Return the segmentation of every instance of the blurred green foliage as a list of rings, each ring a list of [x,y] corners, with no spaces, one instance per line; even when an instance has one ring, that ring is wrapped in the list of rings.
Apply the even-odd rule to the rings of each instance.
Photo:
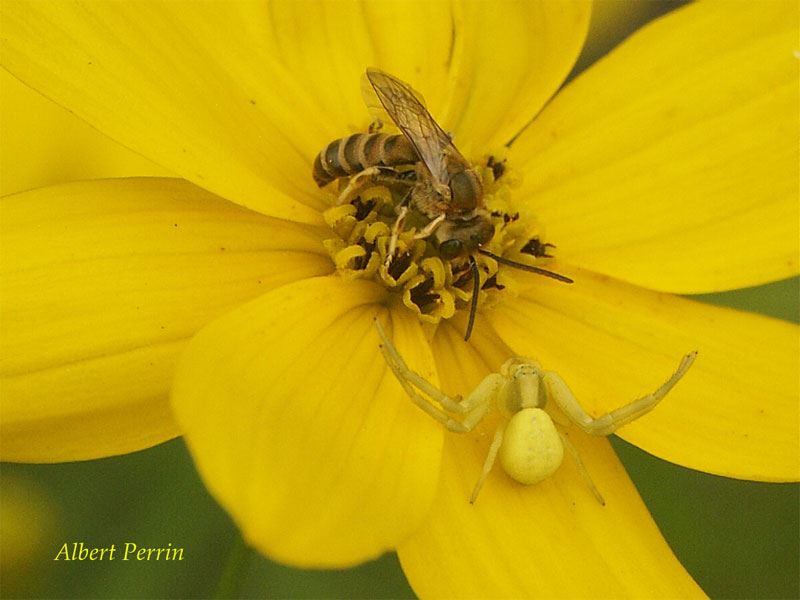
[[[55,507],[55,514],[41,514],[40,518],[57,523],[24,572],[1,573],[0,596],[4,598],[211,598],[215,597],[270,598],[312,598],[413,597],[394,554],[347,571],[302,571],[273,563],[245,548],[231,520],[205,491],[181,439],[145,451],[97,461],[49,465],[2,464],[2,498],[11,492],[8,486],[24,485],[48,496],[47,506]],[[141,546],[163,547],[169,543],[184,548],[184,561],[121,562],[120,544],[130,540]],[[117,545],[117,560],[101,562],[53,560],[62,544],[75,541],[91,546]],[[225,582],[226,590],[219,590],[225,571],[229,569],[235,580]],[[0,531],[6,530],[8,514],[1,511]],[[3,546],[4,554],[15,549]]]

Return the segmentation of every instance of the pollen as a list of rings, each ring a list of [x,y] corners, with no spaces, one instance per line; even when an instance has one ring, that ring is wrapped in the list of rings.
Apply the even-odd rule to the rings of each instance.
[[[478,267],[479,285],[475,291],[469,256],[450,259],[442,257],[431,236],[419,235],[431,220],[410,207],[391,249],[393,234],[397,227],[399,207],[408,204],[400,193],[382,185],[375,185],[362,190],[350,203],[330,208],[323,214],[332,234],[323,244],[341,276],[346,279],[370,278],[396,293],[397,301],[416,314],[424,322],[435,324],[453,317],[460,311],[469,311],[474,293],[479,293],[478,305],[487,308],[493,306],[506,294],[515,294],[517,283],[509,269],[500,269],[496,259],[477,253],[472,258]],[[539,227],[530,215],[521,213],[514,200],[513,190],[519,186],[519,178],[505,160],[497,160],[494,155],[477,163],[483,181],[485,206],[491,213],[494,235],[484,248],[492,253],[523,264],[534,264],[552,246],[541,241]],[[339,185],[343,189],[350,182],[344,177]]]

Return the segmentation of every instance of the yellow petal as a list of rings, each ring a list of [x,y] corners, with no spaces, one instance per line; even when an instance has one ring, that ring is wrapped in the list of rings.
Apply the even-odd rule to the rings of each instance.
[[[0,69],[0,127],[3,136],[0,146],[0,163],[2,170],[0,181],[0,196],[34,188],[85,179],[141,175],[170,176],[169,172],[109,139],[83,121],[22,83],[4,70]]]
[[[230,200],[272,216],[319,224],[320,197],[310,177],[311,160],[328,135],[325,116],[311,97],[268,55],[266,41],[271,36],[260,5],[252,3],[95,3],[83,6],[64,3],[2,2],[2,63],[9,71],[111,137],[183,177]]]
[[[307,89],[310,96],[316,99],[329,128],[327,139],[319,138],[314,151],[318,152],[328,142],[357,131],[364,131],[370,120],[370,115],[361,97],[360,82],[366,67],[376,64],[372,45],[375,40],[366,24],[365,12],[373,8],[353,2],[275,2],[270,4],[267,19],[267,52],[284,67],[288,76],[296,80],[297,84]],[[409,10],[407,20],[414,19],[414,11]],[[383,11],[383,2],[377,8],[379,13]]]
[[[798,273],[800,215],[798,205],[798,122],[797,50],[798,10],[794,2],[700,2],[670,14],[642,30],[566,87],[514,145],[511,158],[526,172],[520,195],[529,201],[546,230],[548,241],[557,245],[560,259],[649,288],[682,293],[696,293],[751,286]]]
[[[547,370],[558,371],[587,410],[597,416],[655,390],[676,369],[681,356],[693,350],[700,351],[694,366],[653,412],[619,430],[618,435],[657,456],[697,470],[737,478],[770,481],[791,481],[800,478],[800,457],[798,366],[800,360],[797,325],[749,313],[709,305],[640,288],[581,270],[570,270],[562,266],[560,270],[576,280],[569,288],[531,279],[525,295],[505,303],[486,315],[503,339],[519,354],[536,357]]]
[[[552,477],[531,487],[513,483],[497,465],[487,480],[474,506],[467,501],[483,464],[493,431],[492,427],[476,434],[446,434],[442,475],[436,500],[428,519],[416,534],[397,548],[405,574],[420,597],[564,598],[587,597],[698,597],[703,595],[670,551],[606,440],[570,433],[570,438],[607,503],[603,507],[592,495],[570,457]],[[464,349],[459,329],[444,325],[437,334],[434,346],[440,377],[445,390],[465,394],[488,370],[496,370],[508,356],[506,347],[487,333],[482,336],[479,322],[474,343],[481,355]]]
[[[427,105],[437,119],[442,117],[454,23],[453,6],[447,2],[388,0],[376,3],[336,2],[277,2],[271,5],[269,14],[271,54],[319,101],[325,115],[336,128],[327,140],[321,140],[323,144],[354,132],[365,131],[373,118],[362,97],[361,81],[367,67],[378,67],[405,81],[423,94]]]
[[[591,4],[582,0],[553,2],[465,2],[456,16],[456,25],[463,29],[463,36],[456,30],[450,78],[452,92],[444,118],[450,130],[456,133],[456,140],[465,139],[463,150],[478,153],[486,153],[511,140],[539,111],[559,87],[570,71],[582,47],[588,28]]]
[[[267,218],[217,198],[180,179],[122,179],[69,184],[6,197],[0,201],[0,248],[2,252],[2,277],[0,285],[0,372],[2,376],[2,459],[34,462],[84,459],[128,452],[155,444],[179,434],[166,399],[176,360],[187,339],[209,321],[235,305],[283,283],[329,271],[331,266],[311,228]]]
[[[330,3],[275,3],[270,14],[275,46],[273,53],[312,90],[315,97],[323,98],[327,114],[344,129],[335,137],[363,129],[370,119],[360,95],[359,82],[366,66],[377,66],[398,77],[422,93],[432,114],[446,130],[454,133],[462,151],[485,152],[508,141],[534,116],[568,74],[581,48],[588,26],[590,4],[581,0],[539,3],[521,2],[482,3],[412,2],[402,1],[358,4],[346,2]]]
[[[191,451],[208,488],[233,517],[249,544],[271,557],[300,567],[346,567],[380,555],[418,527],[433,499],[439,471],[442,438],[440,428],[411,404],[382,359],[373,321],[385,296],[384,288],[363,280],[346,282],[336,276],[306,280],[281,287],[220,318],[197,335],[182,358],[173,390],[173,405]],[[416,318],[404,309],[393,316],[395,340],[414,365],[429,374],[433,360]]]

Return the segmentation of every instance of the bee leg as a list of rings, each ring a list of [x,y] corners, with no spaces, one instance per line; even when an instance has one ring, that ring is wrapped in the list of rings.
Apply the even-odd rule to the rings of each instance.
[[[442,221],[444,221],[446,217],[446,213],[442,213],[431,221],[413,237],[416,239],[422,239],[426,238],[432,234]]]
[[[402,174],[394,168],[383,166],[373,166],[365,169],[351,177],[347,185],[339,195],[335,204],[336,206],[340,206],[350,202],[355,198],[364,190],[369,187],[377,185],[385,186],[394,190],[397,189],[403,190],[415,185],[413,181],[403,178]]]
[[[397,242],[400,233],[403,229],[404,221],[408,213],[408,208],[413,188],[414,187],[410,187],[396,209],[398,217],[393,225],[386,258],[384,264],[387,269],[390,266],[396,250]],[[404,180],[398,180],[403,183],[407,182]]]
[[[401,206],[398,212],[398,216],[393,226],[391,235],[384,264],[388,268],[391,264],[396,248],[398,239],[406,216],[408,212],[408,206]]]
[[[373,184],[376,178],[380,173],[380,168],[376,166],[372,166],[363,170],[350,178],[349,182],[339,195],[336,202],[336,206],[341,206],[350,202],[363,190]]]

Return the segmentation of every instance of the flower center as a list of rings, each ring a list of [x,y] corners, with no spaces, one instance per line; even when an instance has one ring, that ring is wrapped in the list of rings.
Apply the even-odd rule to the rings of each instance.
[[[404,192],[379,184],[363,189],[350,203],[333,207],[324,212],[324,218],[334,234],[324,244],[342,277],[349,279],[370,278],[390,289],[404,305],[423,321],[435,324],[471,307],[474,293],[478,293],[477,305],[486,307],[494,306],[502,294],[511,293],[517,288],[512,269],[500,269],[497,260],[481,252],[445,259],[446,249],[436,246],[435,236],[424,234],[432,219],[409,206],[402,221],[398,222],[398,207],[407,205]],[[490,240],[481,246],[481,250],[521,264],[533,266],[537,258],[548,256],[552,245],[541,241],[538,225],[529,215],[522,216],[515,206],[512,190],[520,185],[519,179],[506,162],[491,156],[476,167],[483,180],[484,202],[491,216],[494,233]],[[474,285],[473,260],[477,269],[479,285]],[[345,187],[350,181],[343,179],[340,186]]]

